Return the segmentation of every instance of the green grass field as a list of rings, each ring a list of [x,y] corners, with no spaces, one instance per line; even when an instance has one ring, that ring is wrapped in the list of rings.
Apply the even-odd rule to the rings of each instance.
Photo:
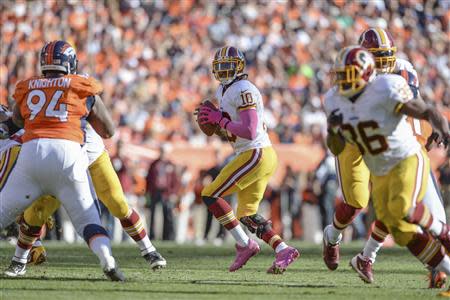
[[[139,255],[135,245],[115,246],[113,252],[128,280],[124,283],[113,283],[106,280],[103,275],[96,259],[84,245],[48,244],[49,262],[42,266],[30,267],[25,277],[18,279],[10,279],[0,276],[0,299],[93,299],[97,300],[106,299],[239,299],[424,299],[433,299],[439,291],[427,289],[426,272],[422,265],[403,249],[383,249],[375,267],[375,284],[364,284],[348,266],[349,259],[362,248],[360,243],[343,245],[341,265],[336,271],[330,272],[322,262],[321,246],[296,244],[301,250],[301,257],[284,275],[270,275],[265,272],[273,260],[273,255],[269,248],[263,245],[263,251],[242,269],[234,273],[228,273],[227,268],[233,259],[234,251],[231,245],[221,247],[207,246],[202,247],[186,246],[157,242],[160,251],[168,261],[167,269],[155,272],[151,271],[144,260]],[[13,253],[13,247],[4,243],[0,245],[1,269],[6,268]]]

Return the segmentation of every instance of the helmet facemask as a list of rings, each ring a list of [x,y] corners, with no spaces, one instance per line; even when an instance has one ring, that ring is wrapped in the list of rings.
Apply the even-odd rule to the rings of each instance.
[[[223,84],[226,85],[230,83],[243,71],[244,67],[242,60],[234,57],[224,57],[226,58],[214,59],[212,65],[214,77]]]
[[[383,73],[381,74],[389,73],[393,73],[395,68],[396,60],[395,53],[397,48],[393,47],[395,48],[385,49],[387,50],[381,49],[367,49],[374,55],[375,65],[378,73]]]

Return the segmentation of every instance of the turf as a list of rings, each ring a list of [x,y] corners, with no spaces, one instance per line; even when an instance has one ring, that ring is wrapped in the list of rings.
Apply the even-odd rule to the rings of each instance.
[[[154,272],[149,269],[145,261],[139,256],[137,248],[132,245],[116,246],[112,249],[127,278],[126,283],[112,283],[105,279],[95,258],[84,245],[73,245],[49,243],[47,247],[49,255],[49,262],[41,266],[29,267],[26,276],[19,279],[0,278],[0,299],[93,299],[98,300],[127,299],[281,299],[433,299],[439,291],[427,289],[426,270],[407,251],[397,248],[383,249],[375,267],[375,284],[364,284],[348,266],[348,262],[352,255],[361,249],[361,243],[343,245],[341,265],[335,272],[328,271],[322,261],[320,246],[312,245],[296,244],[302,251],[301,257],[284,275],[271,275],[264,273],[273,260],[273,255],[269,248],[263,245],[263,251],[242,269],[234,273],[226,271],[235,254],[231,245],[221,247],[207,246],[199,247],[160,243],[156,243],[160,251],[168,261],[168,269]],[[6,268],[13,253],[13,247],[4,243],[0,243],[1,269]]]

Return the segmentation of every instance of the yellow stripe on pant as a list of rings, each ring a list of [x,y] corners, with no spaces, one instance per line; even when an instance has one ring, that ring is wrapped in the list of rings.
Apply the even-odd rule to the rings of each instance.
[[[236,215],[237,219],[254,214],[258,211],[259,204],[263,197],[266,188],[269,181],[276,169],[278,161],[275,150],[270,146],[265,148],[253,149],[240,153],[230,162],[224,167],[214,181],[203,189],[202,196],[213,197],[223,197],[237,192],[238,199],[238,203]]]
[[[418,153],[408,157],[399,163],[387,174],[383,176],[372,176],[371,180],[372,184],[372,190],[373,202],[377,219],[383,222],[389,230],[397,244],[404,246],[408,244],[414,235],[420,229],[417,225],[409,223],[404,220],[413,206],[424,198],[428,181],[430,169],[429,158],[423,149]]]

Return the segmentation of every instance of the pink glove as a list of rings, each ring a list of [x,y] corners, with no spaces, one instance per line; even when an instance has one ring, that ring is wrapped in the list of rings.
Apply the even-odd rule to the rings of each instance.
[[[202,106],[199,110],[199,118],[200,124],[204,125],[205,124],[218,124],[220,125],[222,119],[228,120],[222,116],[222,113],[218,110],[214,110],[208,107],[204,106]]]

